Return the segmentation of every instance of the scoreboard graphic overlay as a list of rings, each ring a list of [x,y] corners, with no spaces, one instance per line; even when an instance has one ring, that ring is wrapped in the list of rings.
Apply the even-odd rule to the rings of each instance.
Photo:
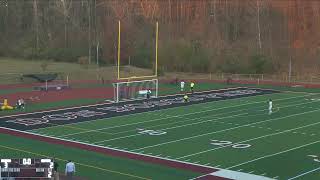
[[[19,159],[1,158],[0,161],[0,179],[23,179],[50,179],[52,178],[54,163],[53,159],[45,158],[25,158]]]

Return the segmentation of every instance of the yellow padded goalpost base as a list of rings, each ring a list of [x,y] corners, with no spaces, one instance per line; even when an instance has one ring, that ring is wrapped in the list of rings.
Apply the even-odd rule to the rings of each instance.
[[[6,99],[5,98],[2,106],[1,105],[1,110],[10,110],[15,109],[13,107],[8,104],[8,100]]]

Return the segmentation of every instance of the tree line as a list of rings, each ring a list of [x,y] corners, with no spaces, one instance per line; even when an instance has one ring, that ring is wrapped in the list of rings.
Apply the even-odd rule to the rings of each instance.
[[[73,62],[85,61],[90,64],[108,65],[117,64],[118,40],[118,21],[121,20],[121,59],[122,65],[132,65],[142,67],[150,67],[154,65],[155,51],[155,23],[159,21],[159,44],[158,53],[160,70],[167,71],[207,72],[250,73],[274,73],[287,71],[289,62],[292,62],[294,70],[298,72],[316,72],[319,68],[320,43],[319,39],[320,33],[320,2],[313,0],[307,1],[299,0],[169,0],[0,0],[0,56]]]

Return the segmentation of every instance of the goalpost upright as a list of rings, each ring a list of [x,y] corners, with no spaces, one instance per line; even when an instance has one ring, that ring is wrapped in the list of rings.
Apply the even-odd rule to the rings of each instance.
[[[157,80],[158,74],[158,48],[159,28],[159,24],[160,23],[156,22],[155,31],[155,55],[153,71],[154,73],[151,75],[144,75],[136,76],[122,77],[120,72],[121,60],[121,22],[119,19],[118,24],[118,39],[117,60],[117,81],[114,85],[114,97],[116,102],[119,102],[122,98],[123,94],[121,94],[124,89],[127,89],[126,95],[127,99],[135,99],[134,95],[130,94],[131,93],[136,93],[142,91],[148,90],[148,91],[152,90],[151,97],[158,97],[158,78]],[[124,87],[125,84],[128,87]]]
[[[120,73],[121,59],[121,22],[119,19],[118,24],[118,42],[117,59],[117,79],[120,80],[140,79],[155,78],[157,78],[158,74],[158,47],[159,29],[159,24],[160,23],[156,22],[155,32],[156,36],[155,43],[155,64],[153,68],[154,72],[155,73],[151,75],[139,76],[123,77],[122,78]]]

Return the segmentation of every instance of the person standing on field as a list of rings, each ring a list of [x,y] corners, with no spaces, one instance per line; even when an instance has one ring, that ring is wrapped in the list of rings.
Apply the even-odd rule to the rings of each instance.
[[[54,173],[54,180],[59,180],[59,174],[58,170],[59,164],[55,161],[57,160],[53,159],[54,163],[54,169],[53,167],[54,171],[53,175]]]
[[[269,115],[273,114],[272,113],[272,111],[273,103],[271,99],[269,99],[269,106],[268,111],[269,109]]]
[[[184,91],[185,83],[183,80],[180,82],[181,92],[183,92]]]
[[[191,81],[190,88],[192,95],[194,92],[194,88],[195,84],[196,83],[192,82]]]
[[[72,180],[75,173],[75,164],[70,160],[68,160],[68,163],[66,165],[65,173],[67,177],[68,180]]]

